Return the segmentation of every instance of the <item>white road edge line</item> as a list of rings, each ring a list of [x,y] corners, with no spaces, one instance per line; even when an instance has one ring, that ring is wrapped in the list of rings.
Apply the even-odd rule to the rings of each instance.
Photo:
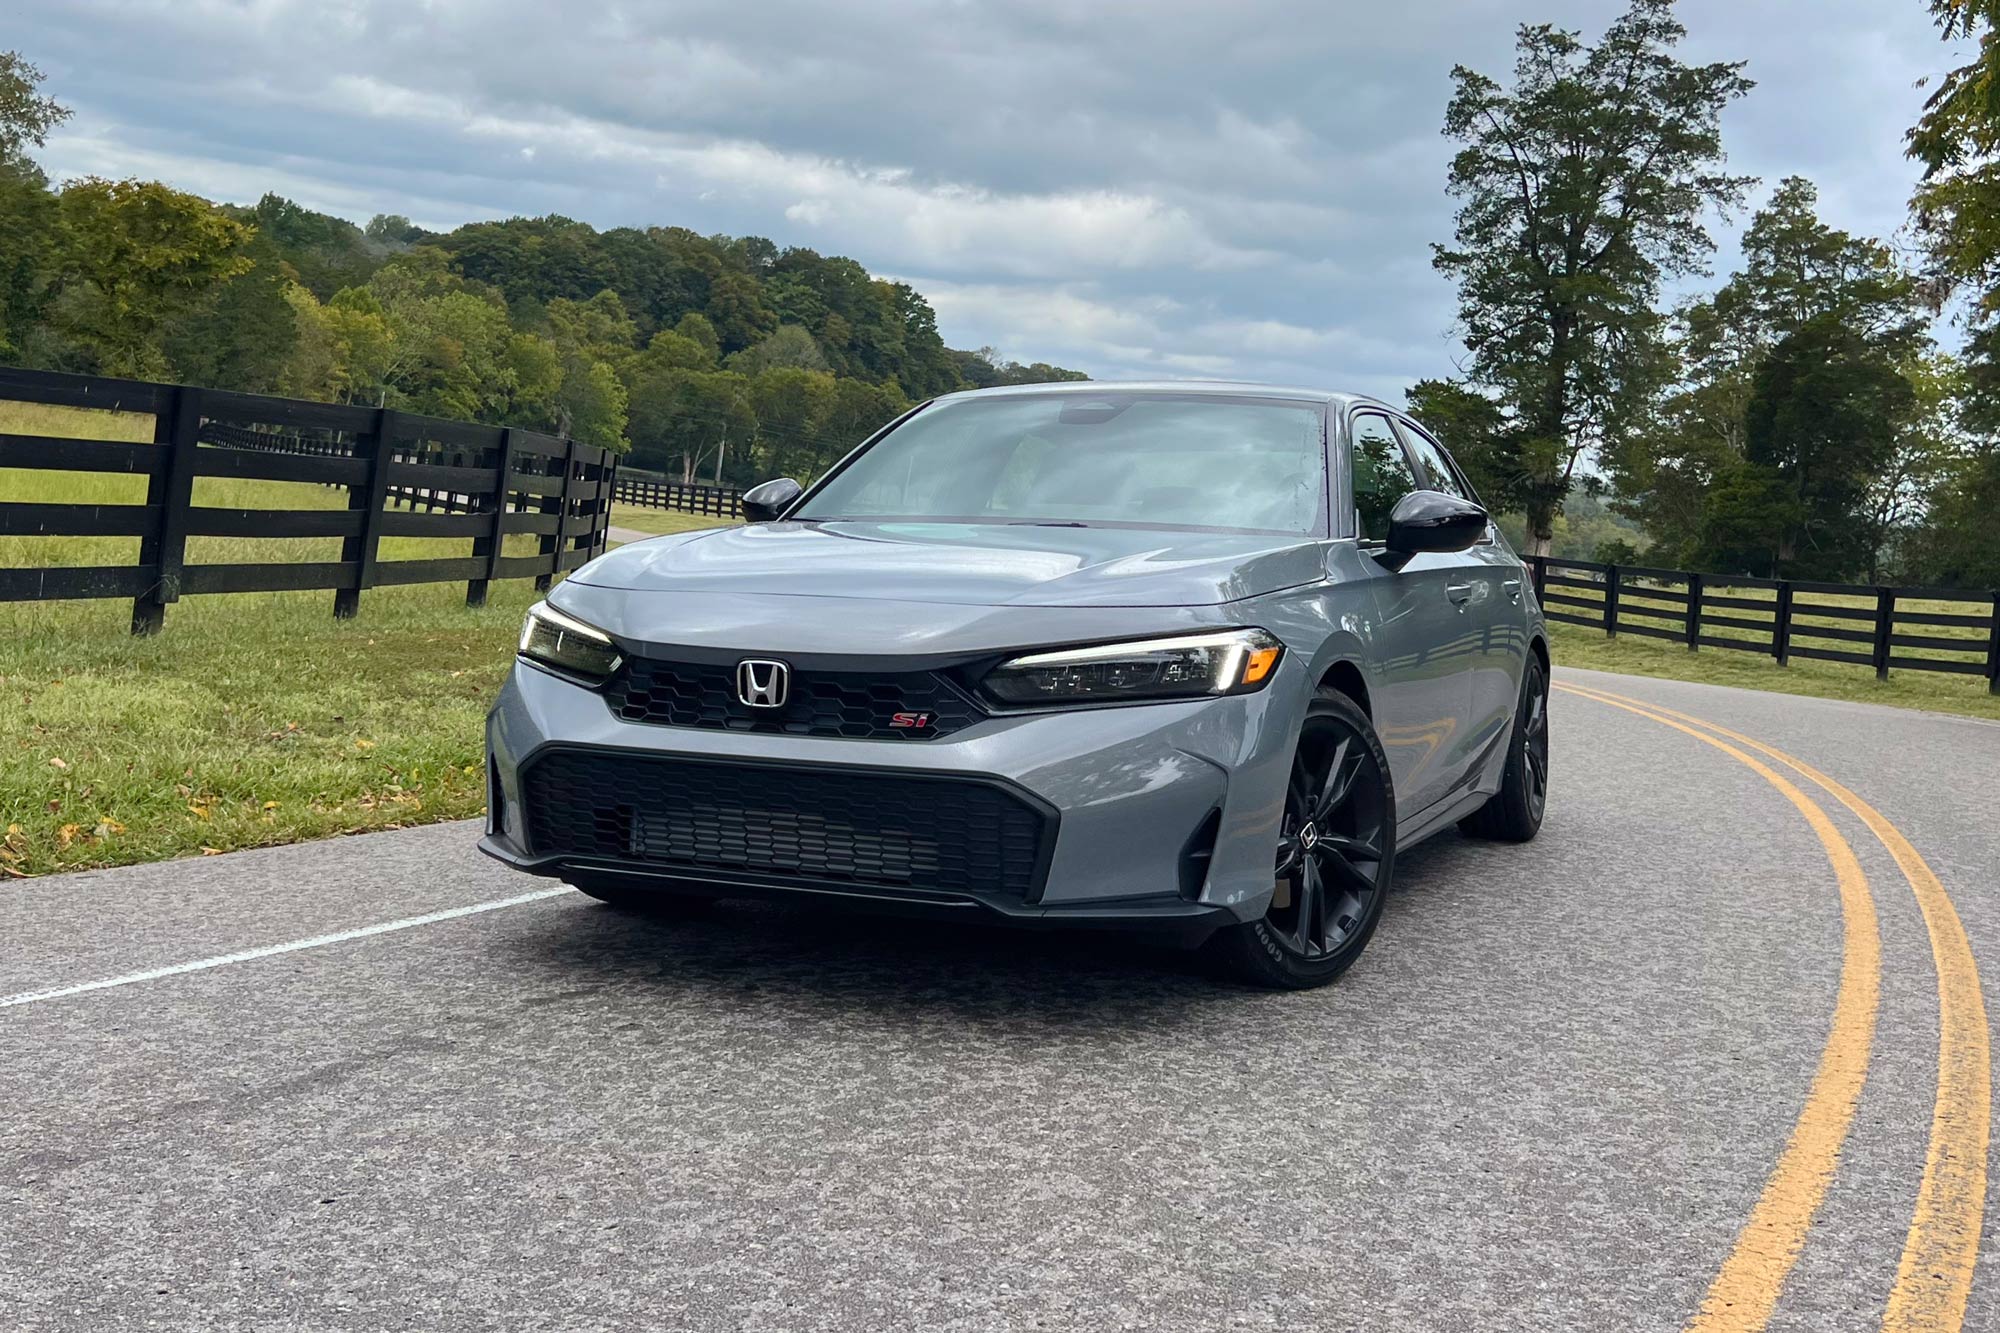
[[[440,911],[319,936],[242,951],[66,987],[0,996],[0,1008],[31,1004],[94,991],[130,985],[355,940],[530,903],[574,892],[566,885]]]

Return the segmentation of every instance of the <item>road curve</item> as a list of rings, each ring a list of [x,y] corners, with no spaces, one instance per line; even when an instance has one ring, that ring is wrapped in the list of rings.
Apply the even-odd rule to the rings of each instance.
[[[1810,1118],[1855,972],[1853,894],[1866,894],[1879,953],[1870,1037],[1834,1112],[1823,1189],[1787,1214],[1798,1239],[1780,1266],[1747,1265],[1770,1302],[1739,1326],[1796,1329],[2000,1328],[2000,1280],[1980,1125],[1990,1114],[1990,1066],[1969,1062],[2000,976],[2000,726],[1864,706],[1559,669],[1554,787],[1543,837],[1517,848],[1444,837],[1410,854],[1372,950],[1340,986],[1308,995],[1266,995],[1211,982],[1185,959],[1112,938],[1044,938],[741,904],[694,925],[630,919],[571,894],[521,899],[538,887],[476,857],[460,824],[16,884],[0,898],[0,1164],[0,1305],[9,1327],[1010,1329],[1014,1328],[1673,1329],[1707,1317]],[[1829,829],[1861,876],[1844,885]],[[1820,823],[1745,756],[1795,788]]]

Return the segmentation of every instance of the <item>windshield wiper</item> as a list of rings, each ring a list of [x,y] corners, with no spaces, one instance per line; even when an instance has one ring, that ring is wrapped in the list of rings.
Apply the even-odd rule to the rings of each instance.
[[[1034,526],[1068,528],[1086,528],[1090,525],[1084,521],[1066,520],[1018,520],[1009,522],[1009,526]]]

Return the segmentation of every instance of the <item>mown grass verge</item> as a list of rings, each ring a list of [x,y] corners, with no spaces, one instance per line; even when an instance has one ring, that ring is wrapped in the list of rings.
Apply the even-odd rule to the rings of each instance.
[[[0,876],[132,863],[478,814],[483,810],[482,720],[510,662],[521,615],[536,596],[530,581],[494,583],[486,608],[467,609],[463,583],[365,590],[358,619],[335,621],[332,591],[191,597],[169,606],[163,633],[143,640],[129,635],[130,600],[0,604]],[[0,499],[44,503],[143,504],[142,477],[0,470]],[[127,565],[137,559],[137,538],[0,537],[0,567]],[[150,439],[151,419],[0,402],[0,430],[103,438]],[[314,485],[201,478],[195,503],[240,508],[308,509],[345,507],[345,490]],[[187,543],[190,564],[338,559],[340,539],[201,539]],[[384,560],[468,555],[471,539],[393,539],[383,542]],[[536,537],[510,537],[509,554],[532,554]]]
[[[657,535],[736,525],[739,520],[628,505],[614,505],[610,521],[612,526]]]
[[[466,609],[459,585],[370,590],[356,620],[334,621],[328,592],[221,596],[183,600],[170,609],[165,633],[148,639],[129,636],[124,601],[0,606],[0,811],[4,811],[0,873],[23,874],[123,864],[477,815],[483,810],[482,719],[508,667],[522,614],[537,594],[525,580],[495,585],[486,608]]]
[[[1887,681],[1878,681],[1867,666],[1797,659],[1782,668],[1766,654],[1706,647],[1695,653],[1668,641],[1634,637],[1609,638],[1596,628],[1550,623],[1551,653],[1556,665],[1725,685],[1798,695],[1882,704],[2000,720],[2000,698],[1990,695],[1982,678],[1896,669]]]

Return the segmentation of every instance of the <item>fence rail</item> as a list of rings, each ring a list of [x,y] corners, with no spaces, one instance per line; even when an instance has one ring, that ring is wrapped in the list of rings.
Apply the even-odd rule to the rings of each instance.
[[[115,505],[0,502],[0,536],[139,537],[135,564],[0,569],[0,601],[132,597],[134,634],[158,631],[167,605],[190,594],[324,589],[334,591],[334,615],[353,616],[363,589],[388,585],[466,581],[468,605],[483,604],[492,579],[533,577],[540,588],[603,550],[617,467],[608,451],[534,432],[439,419],[395,410],[318,403],[197,388],[0,368],[0,400],[137,413],[154,417],[153,442],[135,443],[0,433],[0,479],[19,469],[135,474],[148,478],[144,503]],[[200,477],[308,483],[345,489],[344,508],[236,509],[195,504],[194,483]],[[186,557],[189,537],[341,538],[338,560],[189,564]],[[383,560],[384,537],[471,538],[470,555],[445,558]],[[506,555],[505,537],[533,533],[539,549],[532,555]]]
[[[617,503],[732,518],[741,516],[740,491],[734,488],[672,482],[636,476],[622,471],[616,479],[615,498]]]
[[[1991,693],[2000,694],[2000,592],[1782,580],[1528,556],[1544,615],[1554,621],[1683,643],[1691,651],[1710,649],[1757,652],[1785,665],[1798,658],[1871,667],[1882,680],[1894,669],[1983,676]]]

